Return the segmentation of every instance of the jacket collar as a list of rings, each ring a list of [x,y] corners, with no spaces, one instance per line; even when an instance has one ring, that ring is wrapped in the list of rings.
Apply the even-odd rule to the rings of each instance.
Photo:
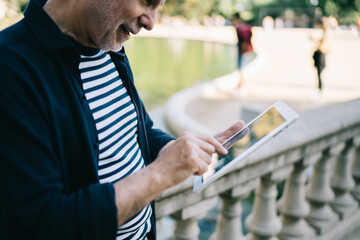
[[[61,49],[68,48],[74,48],[71,42],[68,38],[60,29],[47,13],[43,10],[42,5],[47,1],[31,0],[30,1],[24,13],[24,18],[29,27],[33,31],[34,37],[38,41],[39,45],[44,51],[48,52],[57,51]]]

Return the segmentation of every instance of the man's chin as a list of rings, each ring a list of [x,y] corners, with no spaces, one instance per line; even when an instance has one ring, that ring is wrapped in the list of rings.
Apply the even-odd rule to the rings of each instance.
[[[116,52],[120,51],[123,47],[123,46],[121,43],[119,46],[118,44],[115,48],[111,49],[112,52]]]
[[[117,44],[113,44],[106,46],[105,45],[102,49],[101,47],[102,50],[107,52],[111,51],[112,52],[116,52],[120,51],[123,47],[123,43],[115,43]]]

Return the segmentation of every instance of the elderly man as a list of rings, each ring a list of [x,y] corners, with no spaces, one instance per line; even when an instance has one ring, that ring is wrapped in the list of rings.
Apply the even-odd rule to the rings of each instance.
[[[153,199],[163,191],[182,182],[193,174],[204,174],[214,152],[227,153],[220,143],[244,125],[241,121],[214,137],[193,133],[184,133],[176,140],[160,130],[153,128],[153,124],[144,107],[135,88],[132,73],[122,43],[142,28],[149,30],[153,28],[158,9],[166,0],[51,0],[47,1],[31,0],[21,21],[0,32],[0,79],[1,143],[0,147],[1,175],[0,189],[2,194],[0,205],[1,212],[0,239],[88,239],[156,239]]]

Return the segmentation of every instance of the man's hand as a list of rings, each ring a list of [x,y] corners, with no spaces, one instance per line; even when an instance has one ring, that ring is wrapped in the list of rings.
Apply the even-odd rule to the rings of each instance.
[[[160,194],[161,192],[182,182],[192,175],[201,175],[206,172],[211,161],[213,153],[217,152],[223,155],[227,154],[227,150],[222,145],[223,142],[241,129],[244,125],[243,121],[239,121],[226,130],[215,135],[214,137],[196,133],[184,132],[181,136],[165,145],[159,153],[157,159],[151,164],[145,168],[132,174],[124,179],[119,181],[114,184],[116,200],[116,204],[118,209],[118,224],[120,225],[129,218],[139,211]]]
[[[239,121],[237,122],[224,131],[219,133],[215,135],[215,138],[221,143],[223,143],[225,141],[237,132],[242,129],[245,125],[243,121]]]
[[[203,134],[184,132],[177,140],[170,142],[164,146],[154,164],[164,165],[160,168],[165,171],[163,176],[167,178],[166,182],[169,184],[169,187],[176,185],[187,179],[190,175],[201,175],[207,171],[212,158],[213,153],[217,152],[222,155],[227,155],[227,150],[222,145],[223,142],[244,127],[244,122],[240,121],[237,122],[227,129],[215,135],[214,137],[202,135]]]
[[[174,141],[170,142],[161,150],[157,159],[153,164],[159,166],[158,168],[165,179],[163,180],[169,185],[166,187],[171,187],[180,183],[192,175],[200,175],[206,172],[211,161],[212,154],[216,151],[223,154],[227,154],[227,151],[215,137],[195,133],[185,132]]]

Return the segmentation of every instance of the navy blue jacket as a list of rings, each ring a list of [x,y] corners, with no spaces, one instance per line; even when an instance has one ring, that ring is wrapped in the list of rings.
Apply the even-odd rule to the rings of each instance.
[[[115,240],[117,226],[117,210],[115,204],[114,188],[112,184],[100,184],[98,180],[98,141],[96,129],[92,114],[85,99],[78,68],[80,56],[68,37],[64,35],[36,1],[31,0],[25,12],[25,17],[18,23],[0,32],[0,181],[0,239],[60,239],[75,240],[87,239]],[[149,164],[155,159],[159,151],[172,137],[153,127],[153,123],[144,108],[133,83],[133,77],[125,51],[110,54],[133,102],[138,116],[138,140],[145,163]],[[149,236],[150,240],[155,238],[155,216],[152,216],[153,230]]]

